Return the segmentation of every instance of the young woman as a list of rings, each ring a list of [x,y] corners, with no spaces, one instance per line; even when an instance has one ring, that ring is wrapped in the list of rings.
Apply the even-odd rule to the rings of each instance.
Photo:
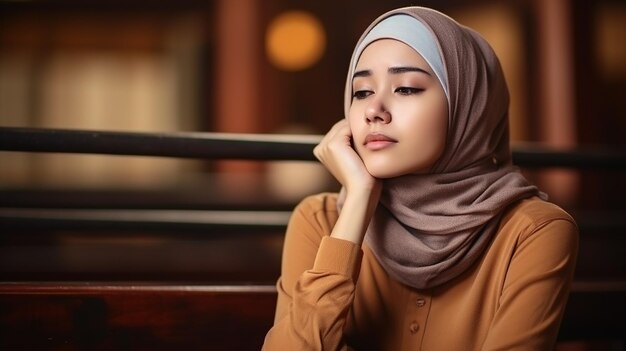
[[[286,233],[275,322],[265,339],[265,350],[550,350],[554,345],[572,279],[578,243],[577,225],[567,213],[551,203],[512,166],[508,135],[508,92],[499,63],[490,46],[476,33],[435,10],[415,7],[394,10],[376,19],[359,40],[351,60],[346,84],[345,119],[334,125],[313,153],[343,186],[340,194],[324,193],[304,199],[295,210]]]

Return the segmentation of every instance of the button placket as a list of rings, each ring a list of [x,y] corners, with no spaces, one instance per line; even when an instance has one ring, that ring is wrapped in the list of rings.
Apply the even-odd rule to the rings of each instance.
[[[422,341],[426,328],[430,306],[430,297],[427,292],[421,291],[412,291],[405,303],[412,305],[407,311],[404,327],[405,333],[405,337],[404,344],[407,349],[411,349],[418,348]]]

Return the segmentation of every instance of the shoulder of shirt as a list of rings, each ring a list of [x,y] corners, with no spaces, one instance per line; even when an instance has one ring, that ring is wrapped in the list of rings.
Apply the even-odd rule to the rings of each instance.
[[[298,232],[301,234],[306,233],[316,240],[319,235],[329,235],[338,217],[337,200],[338,193],[321,193],[314,195],[307,196],[296,206],[290,219],[289,226],[292,228],[299,228]]]
[[[509,208],[504,215],[503,222],[517,222],[523,226],[528,228],[531,233],[552,223],[559,222],[570,227],[577,232],[578,229],[575,220],[564,210],[555,204],[543,200],[537,197],[527,198],[516,203]]]
[[[296,211],[300,211],[309,214],[314,215],[321,212],[327,213],[330,212],[336,213],[338,211],[337,206],[337,200],[338,194],[330,192],[321,193],[305,197],[296,207]]]

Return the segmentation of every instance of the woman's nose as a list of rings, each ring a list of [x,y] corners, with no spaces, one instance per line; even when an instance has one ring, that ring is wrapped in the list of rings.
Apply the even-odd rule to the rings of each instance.
[[[373,123],[375,122],[380,123],[384,123],[386,124],[391,122],[391,113],[385,108],[384,104],[379,97],[378,99],[374,99],[367,107],[365,111],[365,118],[368,123]]]

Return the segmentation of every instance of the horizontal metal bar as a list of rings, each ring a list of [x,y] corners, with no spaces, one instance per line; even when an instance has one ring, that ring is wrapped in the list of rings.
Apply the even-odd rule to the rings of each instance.
[[[297,160],[310,161],[315,160],[312,151],[323,136],[317,135],[242,134],[208,133],[149,133],[26,128],[0,127],[0,150],[10,151],[90,154],[152,156],[203,159],[281,160]],[[557,150],[525,145],[513,147],[513,162],[520,167],[529,168],[566,168],[620,170],[626,169],[626,152],[608,149],[593,149]]]
[[[276,287],[273,285],[251,284],[242,285],[213,285],[199,284],[195,285],[189,284],[184,285],[176,284],[150,283],[122,282],[69,282],[65,281],[55,282],[27,281],[16,281],[12,282],[0,282],[0,295],[19,294],[19,295],[36,294],[65,295],[63,294],[99,294],[122,293],[150,293],[155,292],[163,294],[174,293],[174,294],[189,293],[228,294],[276,294]]]
[[[72,230],[83,229],[104,231],[111,230],[117,231],[126,230],[143,233],[147,232],[172,231],[181,232],[185,231],[209,233],[213,232],[228,233],[239,232],[250,235],[271,231],[284,231],[290,217],[291,211],[222,211],[188,210],[148,210],[124,209],[56,209],[0,208],[0,224],[5,231],[22,229],[31,230],[41,229],[46,230]]]
[[[206,186],[199,192],[197,186],[191,185],[184,186],[172,187],[166,186],[150,189],[126,188],[82,188],[78,189],[58,188],[18,188],[0,187],[0,208],[84,209],[132,209],[203,210],[274,211],[278,210],[291,211],[299,199],[291,199],[279,198],[264,190],[258,190],[247,196],[230,196],[230,190],[217,186]],[[210,175],[202,180],[202,184],[216,184]],[[0,170],[2,161],[0,156]],[[329,186],[329,191],[334,189]]]
[[[150,209],[81,209],[69,208],[65,209],[57,208],[0,208],[0,226],[5,229],[84,230],[126,230],[142,232],[167,231],[175,230],[179,232],[186,231],[194,232],[199,231],[207,232],[211,231],[232,232],[240,231],[251,235],[262,232],[283,232],[287,225],[292,211],[272,210],[234,210],[230,211],[212,210]],[[626,220],[618,213],[607,212],[600,216],[591,214],[575,216],[582,233],[596,233],[600,231],[620,236],[626,229]]]
[[[111,221],[131,223],[139,222],[168,223],[190,223],[212,225],[232,225],[279,226],[286,225],[291,212],[285,211],[212,211],[190,210],[128,210],[124,209],[104,210],[58,209],[22,209],[0,208],[0,218],[25,218],[60,219],[69,219],[89,221]]]
[[[71,130],[0,127],[0,150],[11,151],[66,153],[120,155],[153,156],[185,158],[212,159],[280,160],[314,160],[312,150],[322,137],[307,135],[273,135],[251,134],[193,133],[149,133]]]
[[[150,283],[122,282],[69,282],[12,281],[8,282],[0,282],[0,294],[58,294],[79,293],[83,294],[94,293],[147,293],[151,292],[168,293],[210,293],[243,294],[276,293],[276,287],[272,285],[255,284],[237,285],[224,285],[188,284],[184,285],[176,284]],[[617,293],[626,294],[626,281],[575,281],[572,285],[572,293]]]
[[[543,147],[527,145],[519,145],[512,148],[513,163],[524,168],[569,168],[582,169],[605,170],[626,170],[626,150],[616,150],[596,147],[592,148],[581,148],[569,150],[556,150]]]

